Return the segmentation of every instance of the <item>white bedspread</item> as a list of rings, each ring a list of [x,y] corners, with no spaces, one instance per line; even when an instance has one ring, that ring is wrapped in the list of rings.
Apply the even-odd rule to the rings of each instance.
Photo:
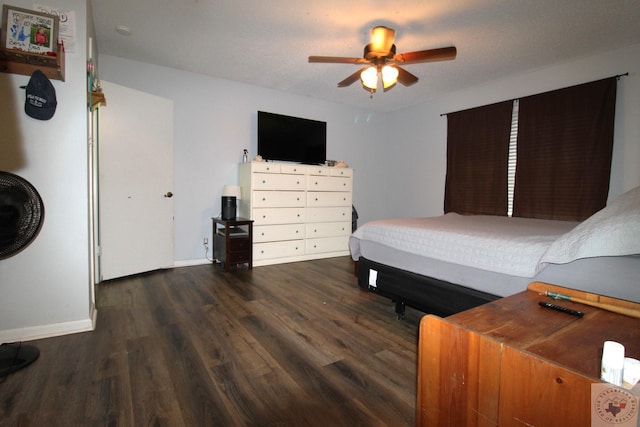
[[[381,220],[368,222],[354,232],[350,241],[350,248],[353,259],[357,260],[361,256],[358,239],[374,241],[400,250],[439,260],[506,274],[525,277],[532,277],[542,268],[539,261],[549,246],[560,236],[574,228],[579,223],[573,222],[477,215],[465,216],[453,213],[437,217]]]

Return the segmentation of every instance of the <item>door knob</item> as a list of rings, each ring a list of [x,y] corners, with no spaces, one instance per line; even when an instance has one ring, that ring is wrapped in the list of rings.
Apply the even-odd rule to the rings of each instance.
[[[169,191],[170,192],[167,192],[164,196],[164,197],[169,198],[171,198],[173,195],[173,193]]]

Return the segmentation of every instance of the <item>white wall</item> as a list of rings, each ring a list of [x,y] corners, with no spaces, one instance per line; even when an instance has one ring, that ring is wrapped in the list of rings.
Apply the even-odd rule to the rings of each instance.
[[[618,81],[614,143],[609,199],[614,197],[640,184],[640,92],[640,44],[629,47],[573,61],[515,76],[478,87],[465,88],[411,109],[394,112],[390,117],[395,128],[397,145],[393,151],[399,155],[392,158],[392,170],[399,173],[389,175],[390,187],[404,186],[406,190],[402,192],[390,192],[388,206],[403,205],[402,216],[440,215],[443,211],[444,186],[446,171],[446,133],[447,119],[442,114],[557,89],[622,74],[629,73]]]
[[[56,92],[58,105],[54,117],[48,121],[35,120],[24,114],[24,90],[18,87],[27,84],[29,76],[0,73],[0,170],[17,174],[31,183],[42,197],[45,208],[44,222],[41,231],[32,244],[18,254],[0,261],[0,343],[88,329],[92,327],[90,294],[88,226],[87,157],[86,62],[87,9],[84,0],[49,0],[45,5],[63,10],[73,10],[76,14],[77,53],[67,53],[66,58],[66,82],[52,80]],[[25,0],[13,0],[11,5],[30,9],[34,2]]]
[[[203,237],[210,237],[212,217],[220,214],[220,198],[223,185],[238,183],[238,165],[242,158],[243,149],[248,148],[251,159],[256,155],[257,147],[256,123],[258,110],[327,121],[327,155],[329,159],[344,160],[357,171],[354,183],[355,205],[367,205],[365,188],[370,187],[369,172],[380,157],[375,145],[384,126],[379,117],[369,112],[247,85],[104,55],[100,55],[100,79],[115,83],[173,100],[175,115],[175,189],[175,257],[178,263],[204,259]]]
[[[256,154],[256,110],[262,110],[328,121],[328,158],[345,161],[355,168],[354,203],[360,215],[359,223],[379,218],[436,215],[442,214],[446,165],[446,113],[573,85],[628,72],[619,82],[613,165],[610,195],[615,196],[640,183],[640,79],[640,45],[561,64],[477,87],[466,88],[415,107],[385,115],[237,83],[104,55],[100,57],[100,75],[103,79],[168,98],[175,101],[175,131],[176,261],[203,260],[202,239],[210,233],[210,218],[219,213],[222,184],[237,182],[237,163],[241,160],[242,148],[249,148],[251,158]]]

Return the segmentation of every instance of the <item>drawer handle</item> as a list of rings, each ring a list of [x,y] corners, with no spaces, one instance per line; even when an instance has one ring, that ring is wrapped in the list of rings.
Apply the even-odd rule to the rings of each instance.
[[[263,196],[262,201],[266,201],[266,198],[264,197]]]
[[[318,201],[318,198],[316,196],[315,201]]]
[[[266,180],[262,180],[262,183],[265,184],[266,182]]]
[[[265,219],[266,217],[266,215],[263,215],[262,218]]]
[[[314,233],[317,233],[317,229],[314,229]]]
[[[264,236],[266,234],[263,232],[262,231],[261,236]]]

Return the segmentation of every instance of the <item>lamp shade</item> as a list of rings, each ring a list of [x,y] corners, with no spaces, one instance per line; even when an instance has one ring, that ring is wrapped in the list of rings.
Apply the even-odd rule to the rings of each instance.
[[[374,66],[370,66],[361,72],[361,75],[360,75],[363,85],[369,89],[374,90],[377,88],[377,83],[378,77],[377,68]]]
[[[385,65],[381,71],[384,90],[396,84],[399,72],[397,68],[389,65]]]
[[[242,199],[241,198],[241,187],[237,185],[224,185],[222,195],[224,197],[234,197],[238,200]]]

